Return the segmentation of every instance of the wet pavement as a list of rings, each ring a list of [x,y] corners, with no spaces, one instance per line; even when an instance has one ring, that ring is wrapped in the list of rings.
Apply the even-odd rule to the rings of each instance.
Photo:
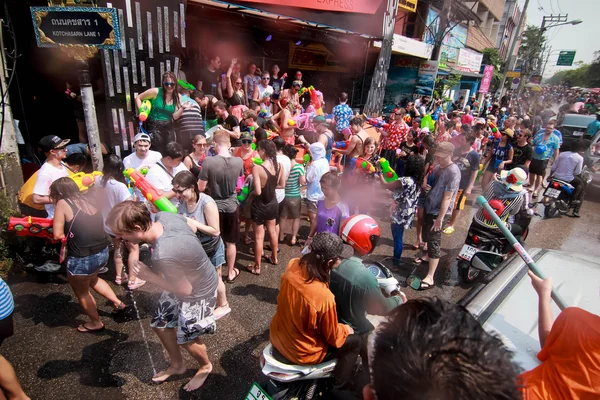
[[[15,335],[5,341],[0,350],[13,365],[26,393],[34,399],[215,399],[243,399],[253,381],[264,383],[259,364],[259,356],[267,341],[270,321],[275,312],[280,276],[290,258],[298,256],[301,248],[282,245],[279,266],[264,264],[261,276],[255,276],[243,271],[234,284],[227,285],[228,297],[232,310],[231,314],[218,321],[216,334],[205,337],[214,370],[202,388],[192,393],[184,392],[182,387],[193,374],[195,362],[185,354],[188,371],[186,375],[159,385],[153,384],[150,379],[153,373],[167,367],[166,356],[158,339],[148,326],[160,289],[147,285],[132,293],[113,285],[117,294],[129,304],[136,304],[123,315],[111,315],[111,305],[100,299],[98,305],[107,330],[100,333],[90,334],[78,333],[75,328],[86,320],[63,274],[51,275],[17,271],[7,280],[15,297]],[[582,218],[576,219],[565,216],[549,220],[534,219],[526,246],[548,248],[600,256],[598,244],[600,237],[600,175],[596,174],[582,210]],[[442,242],[443,255],[436,277],[436,287],[423,293],[407,288],[403,289],[409,299],[425,296],[437,296],[453,301],[459,300],[469,289],[468,285],[458,284],[455,257],[463,243],[474,207],[468,206],[451,236],[445,235]],[[393,253],[389,221],[386,216],[388,197],[383,192],[376,201],[380,203],[374,215],[380,223],[382,236],[373,258],[384,260]],[[405,234],[404,266],[394,273],[402,283],[412,271],[422,277],[426,274],[426,265],[417,267],[410,262],[417,254],[409,247],[416,240],[413,228]],[[253,261],[246,246],[241,246],[238,253],[239,265],[244,266]],[[304,221],[300,236],[305,237],[308,229]],[[475,190],[468,204],[481,192]],[[114,279],[114,273],[109,272],[104,278]]]

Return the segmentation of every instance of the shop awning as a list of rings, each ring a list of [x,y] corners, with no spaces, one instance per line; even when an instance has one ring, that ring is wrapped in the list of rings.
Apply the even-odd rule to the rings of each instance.
[[[464,77],[466,77],[483,78],[483,74],[468,72],[453,68],[444,68],[440,67],[438,71],[438,75],[450,75],[448,74],[460,75]]]
[[[342,34],[353,34],[368,39],[381,39],[383,24],[383,14],[385,11],[385,6],[380,6],[378,10],[374,15],[355,14],[349,15],[345,12],[342,19],[339,13],[304,9],[287,6],[281,6],[265,4],[239,4],[234,1],[210,0],[189,0],[189,3],[201,4],[219,8],[230,11],[235,11],[244,14],[251,15],[273,20],[282,21],[304,26]]]
[[[424,42],[403,36],[404,35],[394,34],[392,48],[392,52],[396,54],[404,54],[426,59],[430,58],[432,54],[433,46]],[[374,41],[373,46],[377,48],[381,48],[383,42],[379,41]]]

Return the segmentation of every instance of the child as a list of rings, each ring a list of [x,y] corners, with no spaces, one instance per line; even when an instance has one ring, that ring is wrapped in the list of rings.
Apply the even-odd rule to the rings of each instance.
[[[328,172],[322,176],[320,181],[322,191],[326,199],[317,201],[317,216],[316,233],[325,232],[329,232],[339,236],[341,223],[349,216],[349,209],[346,203],[342,201],[339,192],[341,181],[334,173]]]
[[[291,166],[290,173],[286,182],[285,189],[285,197],[280,205],[280,217],[281,221],[280,238],[280,242],[283,242],[285,229],[288,222],[291,230],[291,237],[289,243],[293,247],[297,242],[297,236],[300,224],[301,208],[301,204],[300,187],[306,185],[305,171],[302,164],[297,163],[295,159],[298,149],[291,145],[286,144],[282,152],[291,159]]]

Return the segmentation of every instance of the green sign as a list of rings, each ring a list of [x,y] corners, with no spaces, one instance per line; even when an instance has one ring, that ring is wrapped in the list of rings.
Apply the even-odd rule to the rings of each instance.
[[[255,382],[253,382],[253,384],[249,392],[246,396],[244,400],[272,400],[270,396]]]
[[[572,66],[575,57],[576,51],[560,51],[557,62],[556,66]]]

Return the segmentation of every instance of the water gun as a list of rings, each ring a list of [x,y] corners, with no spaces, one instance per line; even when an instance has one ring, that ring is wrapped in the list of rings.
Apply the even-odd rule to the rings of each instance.
[[[313,86],[310,86],[308,90],[310,96],[311,102],[314,108],[317,115],[323,116],[324,114],[322,108],[322,106],[318,98],[318,95],[321,94],[319,91],[315,90]]]
[[[68,176],[75,181],[81,192],[85,192],[95,184],[99,177],[103,176],[102,172],[96,171],[91,172],[93,173],[86,173],[82,172]]]
[[[8,223],[7,230],[15,232],[17,236],[27,237],[25,236],[44,238],[48,239],[54,242],[59,242],[54,240],[53,233],[53,219],[26,216],[24,217],[10,217]]]
[[[266,109],[262,108],[261,108],[258,114],[258,117],[262,118],[266,118],[268,115],[268,111]]]
[[[311,156],[309,152],[308,152],[304,154],[303,159],[305,165],[308,164],[311,160]]]
[[[279,134],[270,130],[266,130],[267,136],[267,140],[271,140],[278,136],[279,136]]]
[[[389,163],[389,161],[384,158],[380,158],[380,164],[383,174],[384,180],[387,182],[397,181],[398,177],[396,173],[391,167]]]
[[[383,121],[376,118],[369,118],[368,120],[367,118],[367,123],[376,128],[380,128],[387,129],[389,128],[389,124]]]
[[[333,143],[333,148],[336,149],[343,150],[347,149],[350,143],[350,140],[346,140],[344,141],[338,141]]]
[[[288,122],[288,126],[293,127],[297,126],[296,125],[296,121],[293,119],[289,119]]]
[[[186,81],[179,79],[177,82],[180,87],[184,89],[192,91],[197,89],[191,84]]]
[[[376,171],[375,167],[372,164],[372,163],[365,159],[361,157],[356,157],[352,159],[352,165],[357,169],[366,173],[375,173]]]
[[[253,161],[254,165],[262,165],[264,161],[259,157],[255,157],[257,158],[252,158],[252,163]]]
[[[246,179],[237,197],[238,200],[240,204],[243,204],[244,202],[249,196],[252,190],[253,184],[253,179],[252,175],[249,175]]]
[[[301,97],[306,93],[309,91],[310,87],[303,87],[299,90],[298,94],[300,98]]]
[[[144,100],[141,105],[140,109],[139,110],[139,120],[142,122],[146,121],[148,117],[150,114],[152,107],[151,102],[148,100]]]
[[[128,180],[133,183],[136,188],[140,190],[145,199],[152,203],[161,211],[177,213],[177,209],[169,199],[152,185],[146,179],[141,173],[133,168],[128,168],[123,173]]]
[[[496,132],[497,134],[498,130],[497,126],[493,121],[489,121],[489,123],[488,124],[491,129],[491,132],[495,134]]]

